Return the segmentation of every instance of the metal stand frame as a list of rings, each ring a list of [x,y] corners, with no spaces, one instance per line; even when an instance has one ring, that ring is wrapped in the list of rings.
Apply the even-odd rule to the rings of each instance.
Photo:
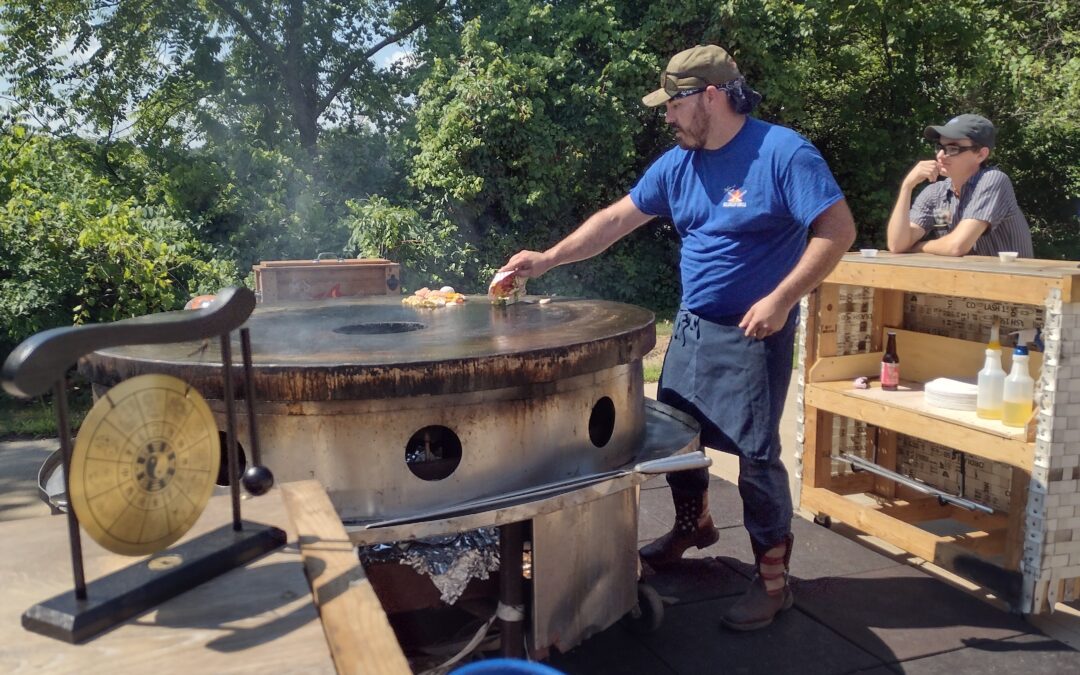
[[[74,509],[68,506],[67,519],[74,583],[73,592],[61,594],[31,607],[21,618],[26,629],[72,643],[82,642],[166,600],[283,545],[287,537],[279,528],[241,520],[239,468],[230,333],[247,319],[254,307],[254,295],[248,289],[226,289],[209,309],[97,325],[47,331],[31,337],[10,354],[3,368],[3,387],[17,396],[36,395],[49,371],[61,375],[52,382],[65,481],[70,495],[72,448],[66,390],[66,371],[76,359],[97,349],[120,344],[159,344],[220,335],[226,408],[228,472],[232,503],[232,523],[87,584],[85,578],[80,528]],[[263,494],[273,482],[272,474],[259,464],[252,399],[250,339],[246,329],[241,329],[245,378],[245,396],[248,401],[254,477],[249,492]]]

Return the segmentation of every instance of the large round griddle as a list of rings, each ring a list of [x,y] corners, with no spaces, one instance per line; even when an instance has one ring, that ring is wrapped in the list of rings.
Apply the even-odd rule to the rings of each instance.
[[[471,296],[464,305],[431,309],[405,307],[399,298],[376,297],[262,305],[248,318],[252,347],[253,400],[263,458],[281,481],[315,478],[324,485],[342,517],[356,519],[391,518],[612,469],[639,460],[647,430],[641,359],[655,344],[652,313],[638,307],[599,300],[556,300],[541,304],[535,297],[507,306],[492,305],[485,296]],[[86,357],[80,367],[99,389],[143,373],[162,373],[182,378],[208,399],[222,429],[221,361],[215,340],[208,342],[104,349]],[[242,450],[250,446],[243,412],[238,437]]]
[[[433,309],[403,307],[399,298],[362,298],[259,306],[246,324],[251,330],[255,386],[261,401],[327,401],[461,393],[555,381],[632,362],[646,354],[655,344],[652,313],[638,307],[598,300],[556,300],[542,304],[534,298],[507,306],[494,306],[484,296],[473,296],[463,305]],[[86,358],[80,369],[96,384],[108,386],[145,371],[171,374],[187,380],[209,398],[220,398],[220,356],[213,341],[205,344],[186,343],[106,349]]]

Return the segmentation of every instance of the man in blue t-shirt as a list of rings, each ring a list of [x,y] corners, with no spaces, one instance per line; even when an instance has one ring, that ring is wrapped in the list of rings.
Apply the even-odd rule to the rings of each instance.
[[[830,272],[855,239],[854,223],[842,194],[819,151],[794,131],[747,116],[761,97],[747,86],[732,58],[720,47],[706,44],[674,55],[661,75],[661,87],[642,99],[646,106],[666,105],[665,121],[674,128],[678,144],[650,166],[630,194],[590,217],[570,235],[544,252],[520,251],[501,269],[536,278],[553,267],[593,257],[624,236],[657,216],[672,219],[682,240],[680,271],[683,295],[658,388],[658,399],[692,415],[701,424],[703,444],[740,456],[739,488],[758,573],[747,591],[722,618],[725,625],[736,630],[754,630],[770,624],[777,613],[793,605],[786,575],[793,541],[790,529],[792,505],[787,473],[780,459],[779,423],[790,379],[798,301]],[[708,471],[700,470],[668,474],[677,518],[672,530],[640,551],[643,559],[656,570],[676,564],[689,547],[705,548],[719,539],[707,507]]]

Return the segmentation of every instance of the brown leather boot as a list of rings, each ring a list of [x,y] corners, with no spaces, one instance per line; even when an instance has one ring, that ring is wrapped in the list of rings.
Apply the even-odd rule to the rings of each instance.
[[[732,606],[721,619],[722,624],[732,630],[751,631],[763,628],[771,624],[777,614],[792,607],[794,601],[793,594],[788,583],[788,571],[794,535],[788,534],[784,541],[757,556],[757,572],[748,589]]]
[[[707,492],[685,492],[672,490],[672,497],[676,512],[675,523],[671,531],[663,535],[640,550],[641,558],[654,569],[661,569],[672,566],[680,560],[688,548],[695,546],[699,549],[707,547],[719,540],[719,534],[708,511]]]

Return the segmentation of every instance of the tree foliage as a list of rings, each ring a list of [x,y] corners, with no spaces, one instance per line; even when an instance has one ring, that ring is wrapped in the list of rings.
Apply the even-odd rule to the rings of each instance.
[[[144,196],[115,188],[92,164],[93,151],[85,142],[73,139],[63,141],[29,133],[21,126],[0,132],[0,266],[0,345],[8,349],[30,334],[48,328],[95,321],[108,321],[181,307],[192,294],[214,291],[236,280],[235,266],[215,258],[209,247],[197,240],[189,224],[172,216],[166,206],[148,201]]]
[[[218,140],[236,134],[274,147],[285,140],[313,149],[323,128],[392,119],[400,109],[394,97],[401,74],[392,69],[377,69],[371,59],[385,47],[409,36],[444,7],[446,0],[368,0],[345,3],[321,0],[247,2],[239,0],[6,0],[0,23],[7,47],[0,53],[0,70],[13,80],[15,96],[28,103],[40,120],[76,122],[113,134],[127,120],[133,120],[139,140],[153,144],[194,136]]]
[[[555,242],[595,208],[625,193],[640,166],[642,152],[655,130],[654,114],[645,122],[637,99],[652,61],[639,50],[635,30],[624,28],[614,2],[592,0],[578,3],[536,3],[516,1],[499,3],[498,12],[473,18],[459,28],[460,41],[445,54],[431,53],[432,69],[418,95],[416,154],[409,177],[423,200],[440,202],[464,241],[476,246],[485,277],[520,247],[543,248]],[[656,306],[667,306],[676,291],[677,244],[669,227],[637,233],[618,245],[613,253],[593,263],[555,270],[532,288],[575,295],[606,296]]]
[[[732,51],[751,84],[765,95],[758,116],[797,129],[821,148],[852,205],[863,245],[880,244],[900,179],[916,161],[931,156],[921,130],[964,111],[985,114],[1000,127],[993,158],[1012,178],[1041,256],[1080,259],[1080,55],[1080,5],[1072,0],[954,0],[946,5],[878,0],[672,0],[664,3],[608,0],[373,0],[345,4],[320,0],[163,0],[8,0],[0,10],[0,87],[7,83],[8,115],[0,189],[0,284],[15,333],[74,319],[74,307],[106,319],[85,297],[131,312],[175,303],[173,290],[225,275],[218,260],[226,257],[244,269],[261,259],[306,258],[327,250],[391,256],[406,265],[412,286],[443,282],[481,292],[490,273],[517,249],[550,246],[595,210],[624,195],[648,164],[674,142],[660,112],[640,104],[669,56],[695,43],[716,42]],[[559,268],[530,286],[536,291],[614,298],[669,312],[678,301],[678,239],[669,223],[654,221],[593,262]],[[411,59],[381,70],[371,59],[381,44],[408,34]],[[15,131],[28,122],[53,131],[57,139]],[[96,132],[99,143],[74,140],[63,131]]]
[[[374,196],[364,200],[347,202],[352,216],[349,220],[351,235],[345,250],[360,257],[389,259],[401,263],[404,269],[402,277],[406,288],[414,290],[425,285],[440,285],[449,284],[463,288],[476,276],[469,273],[475,252],[469,244],[460,241],[456,228],[445,219],[437,216],[428,222],[414,208],[395,206],[384,197]]]
[[[1065,0],[1034,3],[962,0],[944,6],[869,0],[839,3],[828,0],[672,0],[666,3],[623,3],[589,0],[574,3],[497,0],[480,7],[471,19],[442,33],[428,30],[430,52],[421,52],[432,69],[418,96],[416,155],[409,176],[423,199],[444,199],[464,239],[477,242],[483,263],[496,266],[517,248],[541,248],[553,243],[590,212],[623,195],[652,159],[673,143],[660,116],[639,104],[670,55],[693,44],[714,42],[731,50],[751,84],[765,95],[758,116],[796,129],[811,139],[825,154],[853,208],[863,245],[879,244],[900,180],[916,161],[932,156],[921,130],[963,112],[979,112],[993,119],[1001,131],[993,160],[1012,176],[1021,204],[1034,227],[1037,252],[1044,257],[1080,257],[1075,200],[1080,193],[1080,60],[1076,51],[1080,9]],[[676,302],[673,236],[667,223],[652,224],[596,262],[554,271],[542,288],[612,297],[669,309]]]

